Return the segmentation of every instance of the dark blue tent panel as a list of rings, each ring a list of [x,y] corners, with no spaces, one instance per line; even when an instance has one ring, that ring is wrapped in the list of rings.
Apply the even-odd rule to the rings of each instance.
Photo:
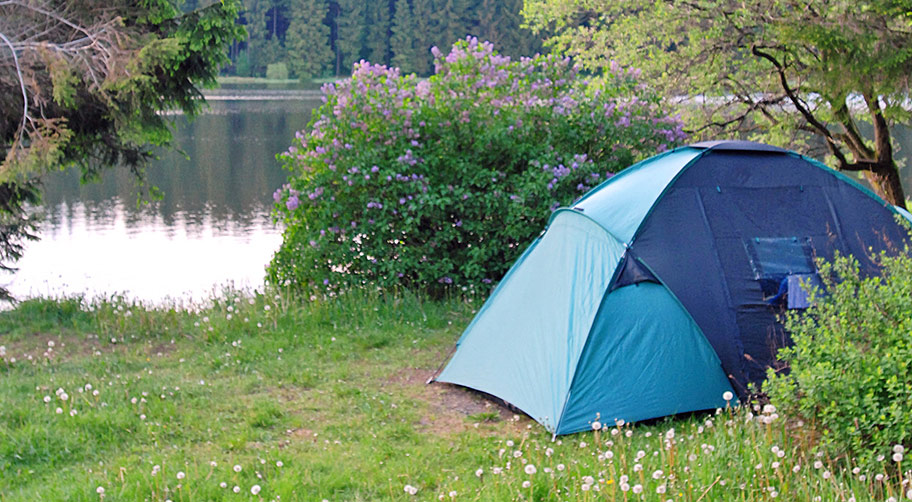
[[[544,234],[519,259],[460,338],[456,352],[437,380],[475,388],[512,403],[559,435],[586,429],[592,421],[638,420],[725,405],[721,394],[733,390],[743,397],[750,384],[759,384],[776,361],[776,351],[791,342],[778,320],[783,309],[808,306],[801,283],[817,283],[816,259],[830,259],[837,252],[856,256],[867,274],[878,271],[870,255],[905,243],[906,232],[895,220],[897,210],[858,184],[816,162],[780,148],[742,141],[702,143],[680,148],[634,165],[586,194],[572,208],[556,211]]]

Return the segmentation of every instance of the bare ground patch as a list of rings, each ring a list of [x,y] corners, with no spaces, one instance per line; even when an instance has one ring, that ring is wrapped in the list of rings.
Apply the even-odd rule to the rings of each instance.
[[[387,385],[400,387],[403,394],[408,397],[426,403],[427,410],[418,423],[421,428],[429,433],[442,434],[457,432],[474,427],[479,420],[470,418],[479,415],[496,417],[501,422],[513,422],[517,414],[502,404],[495,401],[476,391],[462,387],[449,384],[436,382],[428,384],[427,380],[434,375],[434,370],[407,368],[399,371],[388,379]],[[522,417],[518,421],[526,422],[528,418]]]

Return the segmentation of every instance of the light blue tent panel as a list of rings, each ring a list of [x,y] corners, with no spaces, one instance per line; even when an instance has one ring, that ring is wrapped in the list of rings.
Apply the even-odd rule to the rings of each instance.
[[[647,282],[618,288],[606,296],[594,323],[588,342],[580,359],[564,414],[558,425],[557,434],[565,434],[589,429],[598,415],[602,422],[612,426],[617,418],[629,422],[691,411],[724,406],[723,392],[733,391],[714,350],[684,308],[663,285]]]
[[[611,277],[623,254],[624,247],[595,222],[574,211],[561,211],[553,217],[546,233],[513,269],[489,299],[461,339],[456,353],[437,380],[482,390],[514,405],[553,431],[566,398],[579,356]]]
[[[665,189],[686,166],[705,151],[701,149],[684,147],[647,160],[626,169],[590,192],[574,204],[574,208],[582,209],[586,215],[599,223],[624,243],[629,243],[654,204]]]

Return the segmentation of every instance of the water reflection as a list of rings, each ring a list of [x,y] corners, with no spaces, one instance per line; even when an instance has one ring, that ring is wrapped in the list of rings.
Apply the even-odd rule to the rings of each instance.
[[[305,127],[319,101],[314,93],[272,95],[256,91],[233,91],[210,101],[210,111],[191,122],[176,115],[175,145],[184,153],[165,151],[147,170],[149,183],[164,191],[161,200],[137,205],[134,179],[124,170],[110,170],[101,183],[80,185],[77,172],[56,173],[46,179],[41,240],[28,245],[17,274],[0,278],[15,296],[83,294],[106,296],[115,293],[154,302],[169,298],[204,298],[215,288],[230,282],[241,288],[261,285],[265,266],[281,240],[280,231],[270,220],[271,194],[287,177],[274,156],[289,147],[296,131]]]

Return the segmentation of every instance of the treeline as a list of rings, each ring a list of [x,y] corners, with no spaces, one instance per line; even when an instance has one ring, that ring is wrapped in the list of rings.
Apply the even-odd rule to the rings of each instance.
[[[436,46],[445,52],[456,41],[470,35],[492,42],[499,53],[514,57],[533,54],[541,50],[541,38],[521,27],[521,0],[243,0],[245,9],[240,22],[246,26],[249,35],[247,40],[233,44],[230,54],[232,65],[224,70],[227,74],[241,76],[262,76],[306,79],[348,75],[354,63],[362,59],[401,68],[405,72],[426,76],[433,73],[433,60],[430,49]],[[205,4],[208,0],[185,0],[184,8],[191,9]]]

